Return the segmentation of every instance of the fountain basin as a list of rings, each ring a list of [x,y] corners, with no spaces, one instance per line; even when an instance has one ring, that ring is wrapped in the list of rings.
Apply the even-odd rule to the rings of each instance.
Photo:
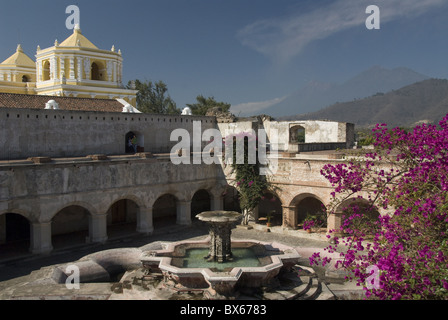
[[[242,266],[238,264],[238,259],[229,263],[228,268],[224,263],[222,268],[218,269],[212,266],[195,268],[189,267],[184,267],[184,261],[185,253],[191,249],[209,249],[210,237],[203,240],[193,241],[183,241],[167,244],[164,250],[150,251],[144,252],[141,257],[141,261],[144,269],[149,273],[153,272],[163,274],[165,281],[171,281],[175,283],[177,287],[183,290],[196,289],[207,289],[214,295],[223,296],[227,297],[233,295],[236,289],[244,287],[251,288],[257,288],[269,285],[274,278],[282,271],[287,271],[297,264],[300,256],[293,248],[275,242],[269,243],[251,240],[236,240],[232,241],[232,248],[237,249],[247,249],[252,250],[258,261],[256,266]]]

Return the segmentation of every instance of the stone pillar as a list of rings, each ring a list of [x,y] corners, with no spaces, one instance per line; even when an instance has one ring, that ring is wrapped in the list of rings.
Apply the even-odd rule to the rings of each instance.
[[[151,208],[139,208],[138,212],[137,213],[137,232],[142,233],[148,234],[152,234],[153,230],[154,230],[153,225],[153,209]]]
[[[57,57],[52,57],[51,60],[50,64],[51,72],[50,70],[51,75],[51,77],[50,75],[51,80],[58,80],[58,64],[57,66],[58,61]]]
[[[176,223],[180,225],[190,225],[191,223],[191,201],[178,201],[177,204],[177,219]]]
[[[51,222],[38,222],[36,223],[30,223],[31,228],[30,245],[30,251],[34,254],[41,254],[50,253],[53,249],[51,235]]]
[[[214,211],[223,210],[224,206],[224,200],[222,196],[220,194],[218,195],[213,194],[212,196],[211,203],[211,210]]]
[[[82,58],[80,57],[78,57],[77,60],[77,80],[80,81],[85,77],[83,77],[82,66],[83,66],[82,62]]]
[[[296,207],[294,206],[282,206],[283,213],[282,226],[282,227],[287,228],[289,228],[295,230],[298,228],[298,224],[296,211]]]
[[[84,58],[84,67],[85,77],[87,80],[91,80],[91,69],[90,58],[86,57],[88,58]]]
[[[65,56],[61,56],[60,59],[60,79],[63,79],[65,76]]]
[[[107,214],[93,215],[91,214],[89,217],[89,236],[87,240],[87,242],[98,243],[102,243],[106,242],[108,237],[107,234]]]
[[[327,232],[328,234],[330,230],[335,230],[330,234],[333,236],[340,236],[343,234],[340,232],[340,228],[342,224],[342,217],[343,213],[341,212],[330,213],[327,222]]]
[[[70,57],[70,63],[69,68],[70,66],[69,78],[70,80],[74,80],[75,78],[75,59],[72,55],[72,57]]]

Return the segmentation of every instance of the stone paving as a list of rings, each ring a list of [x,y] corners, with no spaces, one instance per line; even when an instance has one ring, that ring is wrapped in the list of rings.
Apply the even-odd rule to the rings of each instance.
[[[47,256],[32,256],[0,264],[0,300],[15,299],[56,299],[60,300],[75,299],[164,299],[163,295],[155,296],[153,291],[135,290],[126,290],[126,282],[122,282],[118,287],[120,295],[115,292],[117,288],[111,288],[111,280],[106,273],[119,264],[124,269],[132,269],[129,265],[137,266],[141,250],[161,242],[168,242],[189,239],[200,239],[208,236],[208,226],[197,222],[190,227],[178,226],[160,229],[149,236],[139,236],[110,239],[106,244],[74,247],[58,250]],[[265,226],[256,225],[251,230],[240,226],[232,230],[232,238],[239,239],[251,239],[268,242],[278,242],[295,248],[301,256],[300,265],[309,266],[308,257],[316,251],[322,251],[328,244],[325,237],[314,234],[307,234],[301,231],[284,230],[280,227],[275,227],[267,230]],[[105,276],[105,282],[97,283],[82,283],[82,289],[68,294],[65,286],[53,281],[55,274],[55,266],[65,266],[75,261],[80,262],[90,271],[92,270],[96,277],[103,272]],[[332,296],[337,299],[357,299],[361,297],[362,291],[352,283],[347,283],[343,281],[344,274],[339,273],[331,269],[314,268],[316,275],[323,285],[325,293],[324,297]],[[296,293],[290,291],[287,296],[273,295],[269,297],[276,299],[284,299]],[[101,261],[100,266],[94,262]],[[122,293],[128,291],[128,296]]]

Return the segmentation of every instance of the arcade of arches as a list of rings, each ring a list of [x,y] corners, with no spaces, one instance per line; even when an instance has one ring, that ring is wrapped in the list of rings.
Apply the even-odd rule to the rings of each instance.
[[[142,208],[136,201],[124,198],[113,202],[108,209],[105,215],[94,214],[87,207],[80,204],[68,205],[57,212],[48,224],[51,229],[51,238],[49,251],[67,246],[81,245],[87,242],[103,242],[110,238],[140,233],[142,228],[139,224],[140,211],[148,209]],[[195,216],[200,212],[221,209],[241,212],[239,205],[238,190],[227,185],[218,202],[207,189],[200,189],[195,192],[189,201],[180,201],[176,194],[166,193],[162,194],[155,200],[151,209],[152,223],[152,231],[178,224],[189,224],[196,220]],[[281,226],[296,230],[307,215],[326,215],[326,208],[324,202],[316,196],[308,193],[297,195],[286,206],[280,197],[267,191],[263,197],[255,213],[255,219],[257,223],[265,224],[268,216],[273,226]],[[36,223],[31,221],[21,214],[12,212],[0,214],[0,259],[5,255],[12,252],[25,254],[29,250],[33,252],[32,233],[36,231]],[[343,207],[352,207],[356,200],[350,200],[341,205],[341,213],[345,212]],[[336,228],[340,225],[340,217],[335,221],[330,222],[335,217],[329,217],[329,223]],[[98,219],[102,219],[103,215],[106,222],[102,231],[98,224]],[[370,216],[375,219],[379,216],[378,211],[368,210]],[[368,209],[368,203],[363,203],[364,208]]]

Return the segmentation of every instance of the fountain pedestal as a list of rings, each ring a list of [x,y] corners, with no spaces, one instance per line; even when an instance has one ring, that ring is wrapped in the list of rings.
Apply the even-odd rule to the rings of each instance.
[[[241,213],[230,211],[207,211],[195,216],[200,220],[206,222],[210,225],[210,248],[208,256],[206,257],[207,261],[216,261],[221,263],[232,260],[231,243],[231,229],[234,223],[238,222],[242,217]]]

